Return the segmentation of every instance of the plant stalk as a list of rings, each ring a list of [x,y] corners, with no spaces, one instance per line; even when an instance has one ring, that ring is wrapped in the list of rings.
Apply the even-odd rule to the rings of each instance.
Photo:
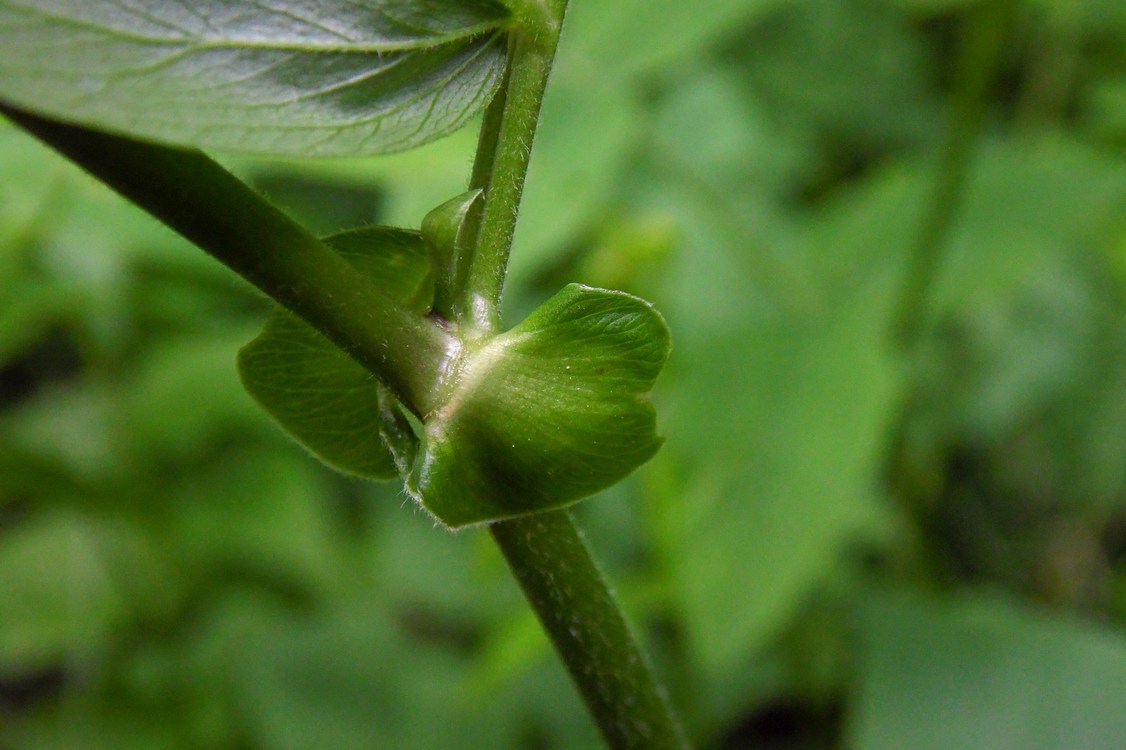
[[[456,349],[456,340],[429,321],[404,308],[366,280],[343,258],[216,163],[199,152],[149,144],[53,121],[0,104],[1,113],[213,256],[283,306],[311,324],[397,393],[418,415],[431,411],[448,361]]]
[[[486,111],[469,187],[484,189],[485,195],[482,210],[470,218],[467,234],[477,239],[467,247],[468,256],[457,263],[462,273],[457,306],[464,316],[462,323],[487,335],[500,331],[500,305],[519,207],[544,94],[553,63],[566,5],[565,0],[534,1],[515,9],[520,25],[510,32],[507,68],[502,86]]]
[[[607,743],[614,750],[685,750],[689,746],[663,691],[651,671],[613,595],[568,510],[548,512],[492,524],[490,530],[573,679]]]
[[[652,673],[615,598],[568,510],[542,513],[490,524],[490,531],[573,680],[607,743],[614,750],[685,750],[689,745],[661,686]],[[468,236],[476,236],[465,258],[459,258],[459,322],[485,335],[499,332],[501,296],[534,136],[565,13],[566,0],[508,0],[519,25],[510,34],[508,64],[502,85],[485,113],[469,188],[485,190],[483,208],[469,219]]]
[[[952,107],[938,171],[919,231],[910,255],[894,321],[894,339],[899,346],[909,348],[919,336],[928,296],[940,268],[943,251],[962,203],[974,149],[985,120],[989,89],[995,78],[1017,5],[1014,0],[983,0],[965,17],[956,67]]]

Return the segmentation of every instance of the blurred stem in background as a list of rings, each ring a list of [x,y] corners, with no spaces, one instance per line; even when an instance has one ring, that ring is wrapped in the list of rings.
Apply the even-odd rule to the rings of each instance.
[[[944,248],[961,205],[976,143],[983,127],[990,100],[989,94],[1011,34],[1018,4],[1015,0],[984,0],[964,16],[959,34],[948,126],[930,199],[925,207],[918,235],[908,257],[904,280],[893,324],[894,343],[907,350],[912,348],[925,327],[923,322],[929,293],[940,270]]]

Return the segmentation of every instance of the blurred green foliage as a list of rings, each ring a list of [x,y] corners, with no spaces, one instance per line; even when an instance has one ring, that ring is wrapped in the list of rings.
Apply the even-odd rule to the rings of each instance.
[[[905,354],[889,338],[906,259],[923,229],[959,91],[958,51],[979,16],[970,0],[573,0],[520,218],[507,303],[513,322],[569,280],[626,289],[655,301],[675,332],[674,358],[657,391],[667,446],[633,478],[579,507],[582,521],[701,745],[714,748],[927,748],[1068,750],[1126,747],[1126,188],[1126,5],[1119,0],[1021,0],[1007,28],[984,108],[922,315],[922,338]],[[0,741],[3,749],[589,748],[599,741],[487,535],[442,533],[396,489],[332,475],[281,434],[238,385],[234,354],[262,324],[269,305],[222,268],[10,127],[0,128]],[[462,191],[476,136],[468,130],[418,151],[377,160],[289,163],[225,160],[300,218],[324,233],[376,221],[416,227],[429,208]]]

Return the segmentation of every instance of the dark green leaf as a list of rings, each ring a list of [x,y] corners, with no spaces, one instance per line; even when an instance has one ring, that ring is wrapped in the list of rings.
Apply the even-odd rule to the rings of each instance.
[[[381,413],[388,398],[370,373],[314,329],[290,313],[278,307],[271,316],[263,333],[240,351],[239,369],[245,388],[290,434],[327,464],[339,470],[371,478],[387,479],[395,476],[395,464],[380,435]],[[325,240],[389,294],[423,312],[428,307],[431,287],[426,252],[419,234],[387,228],[370,228],[334,235]]]
[[[178,144],[234,151],[303,156],[383,153],[411,148],[452,132],[488,101],[503,68],[505,10],[490,0],[374,0],[366,3],[332,0],[311,5],[297,0],[177,2],[124,3],[111,0],[0,0],[0,97],[27,109],[83,124]]]
[[[668,354],[671,339],[662,317],[647,303],[631,295],[572,284],[565,288],[514,329],[493,339],[467,357],[445,406],[427,418],[421,450],[408,481],[408,490],[445,525],[458,527],[564,506],[617,482],[651,457],[662,443],[655,433],[655,410],[646,397]]]

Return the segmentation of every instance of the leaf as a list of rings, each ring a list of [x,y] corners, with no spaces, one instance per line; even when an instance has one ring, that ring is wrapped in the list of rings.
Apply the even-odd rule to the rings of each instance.
[[[571,2],[550,84],[545,97],[517,227],[510,276],[517,285],[551,267],[614,197],[615,181],[645,137],[648,126],[645,101],[651,91],[639,79],[646,74],[656,78],[669,71],[679,71],[682,61],[710,42],[790,0],[618,0],[614,2]]]
[[[361,591],[340,603],[335,602],[318,610],[315,617],[252,621],[253,612],[246,613],[247,631],[230,644],[229,674],[239,715],[254,746],[272,750],[320,750],[328,748],[464,748],[517,746],[518,724],[507,720],[513,709],[509,699],[499,695],[489,704],[472,704],[464,700],[466,660],[447,644],[437,644],[413,631],[402,613],[391,610],[378,592]],[[443,720],[433,720],[437,710]]]
[[[653,407],[646,397],[669,352],[669,333],[661,316],[647,303],[628,294],[570,285],[514,329],[478,344],[464,355],[440,407],[414,427],[369,373],[305,324],[282,310],[275,313],[264,332],[240,352],[240,370],[246,388],[287,431],[327,464],[342,471],[376,479],[391,478],[397,468],[412,496],[441,522],[455,528],[564,506],[612,485],[650,458],[659,447]],[[362,272],[424,312],[432,287],[426,264],[426,249],[418,234],[378,228],[329,238]]]
[[[200,579],[208,579],[228,570],[252,571],[298,588],[313,590],[327,583],[333,574],[339,548],[329,506],[324,502],[326,486],[322,474],[312,462],[293,461],[290,454],[250,443],[213,460],[169,487],[160,513],[170,533],[165,537],[185,569]]]
[[[686,634],[712,684],[744,667],[745,661],[789,617],[798,601],[837,559],[845,542],[880,519],[877,488],[881,444],[897,399],[894,363],[882,345],[886,328],[887,284],[859,284],[853,297],[839,300],[830,313],[758,322],[703,340],[681,355],[687,377],[680,401],[673,404],[672,447],[692,460],[689,486],[671,524],[679,538],[674,573],[686,618]]]
[[[572,36],[580,58],[594,62],[587,64],[606,77],[644,72],[657,66],[674,64],[681,58],[697,53],[705,45],[777,7],[787,5],[793,0],[697,0],[691,3],[680,0],[619,0],[606,3],[575,3],[569,10],[564,34]]]
[[[699,194],[702,183],[714,188],[710,192],[730,194],[732,199],[744,202],[751,196],[781,191],[810,171],[811,152],[797,139],[799,134],[786,131],[772,121],[773,113],[747,94],[744,83],[735,72],[724,67],[702,64],[679,71],[678,84],[662,101],[654,116],[653,129],[655,146],[660,149],[660,156],[680,168],[689,176],[688,187]],[[715,202],[711,193],[704,196],[707,202]],[[701,119],[700,112],[707,112],[709,116]]]
[[[8,674],[30,673],[100,647],[120,636],[137,616],[166,614],[169,583],[163,572],[159,555],[133,527],[118,520],[93,518],[65,510],[46,512],[7,530],[0,542],[0,596],[5,605],[0,608],[0,666]]]
[[[423,220],[421,230],[424,241],[430,252],[431,264],[435,277],[435,292],[434,311],[452,320],[454,299],[460,276],[466,270],[459,267],[467,243],[472,242],[473,238],[465,237],[469,224],[467,220],[475,209],[479,209],[484,195],[481,189],[473,189],[443,203],[428,213]]]
[[[1121,747],[1126,740],[1126,714],[1121,709],[1126,697],[1126,641],[1121,634],[1068,620],[1036,616],[999,601],[966,599],[942,604],[900,595],[885,594],[868,599],[861,618],[862,650],[859,688],[847,746],[861,750],[958,748],[962,750],[1060,750]]]
[[[744,78],[743,90],[752,93],[754,100],[784,132],[803,138],[809,150],[820,150],[834,142],[859,150],[877,150],[931,139],[943,121],[941,105],[932,93],[937,87],[928,64],[927,41],[905,16],[882,3],[801,1],[789,4],[769,20],[739,37],[729,58]]]
[[[1121,215],[1121,207],[1126,201],[1126,160],[1121,149],[1091,147],[1075,138],[1061,137],[1051,140],[1052,149],[1032,150],[1018,138],[989,140],[981,145],[966,187],[965,204],[951,234],[949,247],[933,293],[937,309],[989,302],[1040,277],[1057,275],[1059,259],[1081,247],[1085,253],[1113,254],[1113,217]]]
[[[498,84],[506,53],[502,32],[507,12],[491,0],[376,0],[364,3],[330,0],[313,5],[297,0],[267,0],[255,3],[215,0],[202,3],[150,2],[140,5],[109,0],[0,0],[0,99],[37,112],[86,125],[181,145],[264,154],[312,156],[386,153],[412,148],[454,131],[486,103]]]
[[[272,314],[263,332],[239,352],[239,371],[245,388],[281,426],[325,463],[343,472],[376,479],[395,477],[395,464],[380,436],[381,413],[387,397],[369,372],[296,316],[278,307]],[[431,287],[426,250],[418,233],[380,227],[350,231],[326,238],[326,242],[393,297],[423,312],[429,306]]]
[[[644,122],[637,95],[622,85],[610,87],[568,73],[580,64],[569,54],[570,62],[561,58],[546,94],[521,206],[511,259],[510,276],[517,284],[543,272],[612,198],[613,178],[620,170],[640,136],[639,131]],[[560,48],[560,55],[565,54],[569,37],[566,33]]]
[[[426,419],[422,447],[406,485],[409,492],[446,525],[454,527],[502,519],[565,506],[617,482],[654,455],[662,441],[655,433],[655,410],[646,397],[669,354],[670,337],[663,319],[649,304],[631,295],[573,284],[566,287],[515,328],[496,337],[466,357],[453,390],[443,407]]]
[[[852,225],[840,221],[835,234],[796,236],[780,216],[747,229],[732,207],[716,212],[726,190],[692,191],[680,186],[654,192],[655,205],[670,205],[684,230],[684,244],[668,280],[672,297],[664,306],[679,339],[671,369],[681,375],[670,387],[669,455],[686,467],[684,492],[669,492],[656,510],[679,610],[685,615],[685,638],[711,691],[701,700],[717,720],[732,719],[744,711],[754,678],[746,664],[793,615],[796,606],[835,563],[849,541],[874,529],[886,518],[878,490],[884,440],[900,398],[899,369],[885,342],[894,290],[888,267],[905,242],[913,215],[899,204],[868,199],[859,207],[848,203]],[[897,181],[884,189],[898,199],[903,191]],[[882,268],[870,259],[879,250]]]
[[[243,324],[210,335],[170,336],[148,347],[114,415],[121,420],[122,435],[138,454],[182,459],[207,455],[216,442],[231,434],[241,435],[261,425],[260,414],[240,386],[231,366],[231,354],[253,329]]]

